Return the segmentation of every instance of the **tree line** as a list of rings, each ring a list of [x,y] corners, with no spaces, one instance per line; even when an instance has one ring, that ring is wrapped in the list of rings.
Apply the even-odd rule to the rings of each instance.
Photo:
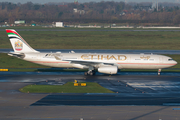
[[[139,24],[144,23],[142,24],[156,23],[159,25],[166,25],[164,24],[171,25],[179,25],[180,23],[180,9],[179,4],[175,4],[167,7],[167,3],[162,4],[162,3],[159,4],[158,11],[156,8],[152,8],[152,3],[129,3],[127,4],[123,2],[116,2],[110,1],[112,2],[99,2],[77,3],[78,2],[70,3],[59,3],[37,4],[33,4],[32,2],[28,2],[24,4],[19,4],[21,3],[16,4],[8,2],[0,2],[0,23],[3,24],[4,22],[8,22],[10,24],[14,23],[14,21],[19,20],[24,20],[28,23],[51,23],[57,21],[62,21],[69,24],[74,23],[122,23],[135,24]]]

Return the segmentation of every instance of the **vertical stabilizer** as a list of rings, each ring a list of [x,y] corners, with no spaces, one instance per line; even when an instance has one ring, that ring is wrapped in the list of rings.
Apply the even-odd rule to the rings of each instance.
[[[36,52],[39,52],[35,50],[22,38],[15,30],[11,29],[6,29],[6,31],[8,35],[9,39],[14,50],[14,52],[19,53]]]

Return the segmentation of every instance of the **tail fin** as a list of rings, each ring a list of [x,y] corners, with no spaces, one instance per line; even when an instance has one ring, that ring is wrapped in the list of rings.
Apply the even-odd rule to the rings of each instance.
[[[14,50],[14,52],[19,53],[36,52],[39,52],[35,50],[22,38],[15,30],[11,29],[6,29],[6,31],[8,35],[9,39]]]

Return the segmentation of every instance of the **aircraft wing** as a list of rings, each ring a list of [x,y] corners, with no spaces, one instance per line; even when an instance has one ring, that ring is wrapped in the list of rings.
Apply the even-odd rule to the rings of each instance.
[[[108,63],[100,62],[85,60],[81,60],[67,59],[63,59],[63,61],[70,61],[71,63],[84,65],[89,66],[102,65],[114,65],[114,63]],[[55,55],[56,60],[62,60],[62,59],[56,56]]]
[[[92,66],[96,65],[103,64],[102,62],[96,62],[90,61],[76,60],[64,60],[66,61],[70,61],[71,63],[84,65],[88,66]]]

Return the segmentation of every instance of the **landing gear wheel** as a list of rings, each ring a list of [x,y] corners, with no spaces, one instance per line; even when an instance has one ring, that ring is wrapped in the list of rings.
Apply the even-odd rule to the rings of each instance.
[[[93,76],[93,74],[94,76],[96,72],[94,70],[90,72],[89,71],[89,75]]]
[[[84,75],[87,76],[88,74],[88,72],[84,72]]]
[[[89,75],[93,76],[95,74],[92,72],[90,72]]]

